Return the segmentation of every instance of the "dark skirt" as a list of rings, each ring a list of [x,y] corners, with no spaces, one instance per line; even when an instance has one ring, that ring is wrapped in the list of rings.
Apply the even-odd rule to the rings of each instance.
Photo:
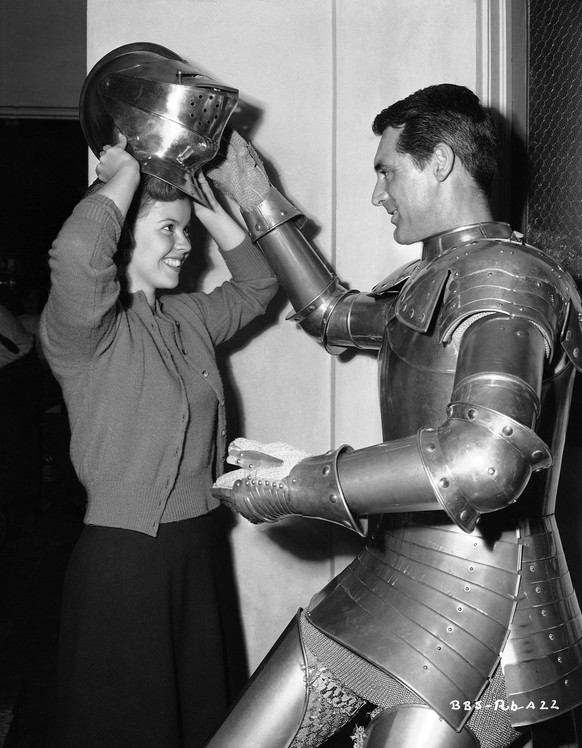
[[[157,538],[133,531],[95,526],[85,527],[72,553],[64,586],[59,652],[57,748],[199,748],[220,723],[229,705],[247,677],[226,534],[218,511],[186,521],[161,525]]]

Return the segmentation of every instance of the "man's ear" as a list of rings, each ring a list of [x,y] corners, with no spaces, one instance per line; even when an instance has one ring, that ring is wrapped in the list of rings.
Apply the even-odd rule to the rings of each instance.
[[[455,162],[455,154],[451,147],[447,144],[441,142],[436,145],[433,152],[432,163],[433,173],[438,181],[444,181],[449,176],[453,169]]]

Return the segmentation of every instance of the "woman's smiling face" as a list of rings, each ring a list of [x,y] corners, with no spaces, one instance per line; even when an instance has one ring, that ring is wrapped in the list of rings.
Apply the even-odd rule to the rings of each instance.
[[[140,290],[144,291],[149,303],[153,305],[156,289],[172,289],[178,285],[180,269],[191,250],[189,231],[191,215],[191,201],[187,198],[167,202],[155,201],[147,211],[137,219],[134,231],[134,245],[126,271],[127,275],[129,292],[134,293]]]

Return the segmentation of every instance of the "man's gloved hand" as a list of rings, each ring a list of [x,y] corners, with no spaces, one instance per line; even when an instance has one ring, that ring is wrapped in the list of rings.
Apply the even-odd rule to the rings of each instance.
[[[207,176],[214,184],[216,188],[237,202],[243,211],[250,211],[262,202],[271,188],[270,182],[260,158],[254,148],[237,131],[231,130],[223,138],[219,153],[210,163],[205,171]]]
[[[287,502],[288,498],[287,477],[296,465],[309,456],[307,452],[281,442],[263,443],[243,438],[237,438],[229,445],[227,462],[238,467],[238,470],[226,473],[217,480],[212,490],[212,494],[228,505],[233,510],[254,523],[275,521],[283,516],[293,513]]]
[[[281,518],[294,513],[288,504],[289,496],[287,478],[280,480],[272,480],[249,476],[243,479],[236,480],[231,489],[214,487],[211,491],[213,495],[229,506],[231,510],[241,515],[253,524],[276,521]]]
[[[337,464],[343,453],[352,449],[346,445],[321,455],[313,456],[282,443],[265,444],[237,438],[229,447],[228,463],[242,466],[240,470],[225,474],[217,480],[211,492],[235,512],[240,514],[252,523],[274,522],[284,517],[293,515],[327,520],[353,530],[361,535],[365,534],[365,521],[358,521],[352,514],[344,498],[339,480]]]

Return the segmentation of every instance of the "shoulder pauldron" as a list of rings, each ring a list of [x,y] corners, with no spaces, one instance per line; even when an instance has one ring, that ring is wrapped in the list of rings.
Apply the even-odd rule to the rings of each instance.
[[[552,352],[558,339],[575,367],[582,371],[582,301],[573,279],[558,263],[534,247],[509,240],[480,240],[443,254],[433,260],[407,266],[408,277],[396,303],[396,316],[404,324],[421,333],[426,333],[433,322],[437,325],[440,342],[449,342],[456,327],[471,315],[487,313],[499,313],[531,320],[542,331]]]

